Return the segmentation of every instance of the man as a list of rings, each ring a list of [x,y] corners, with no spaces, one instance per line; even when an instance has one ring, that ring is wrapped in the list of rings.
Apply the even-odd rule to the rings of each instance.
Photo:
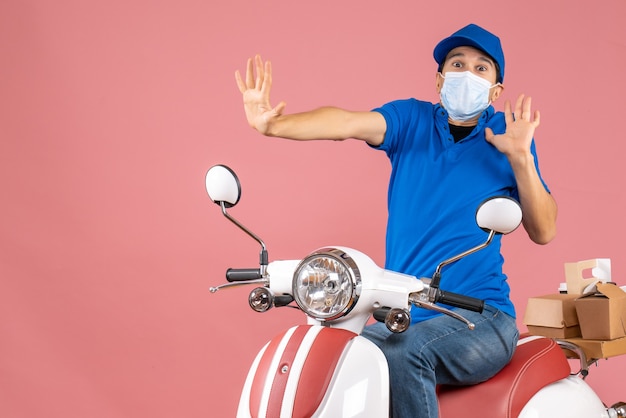
[[[435,85],[442,102],[435,104],[414,99],[394,101],[372,111],[350,111],[334,107],[324,107],[299,114],[284,114],[285,102],[272,107],[269,96],[272,80],[271,64],[258,57],[248,60],[246,79],[236,72],[236,80],[243,97],[248,123],[262,134],[298,140],[328,139],[332,140],[357,139],[387,153],[392,165],[388,196],[388,217],[385,268],[420,277],[431,276],[438,263],[484,241],[486,235],[474,223],[475,208],[486,198],[497,195],[507,195],[518,199],[522,207],[524,227],[532,241],[546,245],[556,234],[557,206],[540,175],[533,138],[540,116],[538,111],[531,112],[531,98],[520,94],[513,108],[506,100],[504,113],[495,111],[491,105],[503,92],[505,62],[499,37],[472,23],[440,42],[433,52],[439,66]],[[500,253],[500,236],[491,246],[444,268],[440,288],[485,300],[486,308],[482,314],[458,310],[477,326],[472,332],[458,320],[422,309],[412,309],[412,326],[403,334],[391,334],[382,323],[367,327],[363,334],[381,348],[389,362],[393,417],[437,417],[436,384],[475,384],[489,379],[508,363],[514,351],[518,336],[515,321],[515,311],[509,296],[509,288],[502,270],[503,259]]]

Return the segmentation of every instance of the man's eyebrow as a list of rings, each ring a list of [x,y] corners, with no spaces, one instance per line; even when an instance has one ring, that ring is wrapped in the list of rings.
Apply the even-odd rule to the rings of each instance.
[[[446,57],[446,61],[447,60],[457,57],[462,57],[466,55],[462,52],[457,52],[455,53],[450,55]]]
[[[495,62],[487,55],[483,53],[482,52],[478,60],[484,61],[492,65],[493,66],[495,66]],[[457,57],[464,57],[466,53],[461,52],[457,52],[450,55],[446,58],[446,61]]]
[[[481,55],[479,59],[483,61],[485,61],[493,66],[495,66],[495,63],[489,56],[485,55]]]

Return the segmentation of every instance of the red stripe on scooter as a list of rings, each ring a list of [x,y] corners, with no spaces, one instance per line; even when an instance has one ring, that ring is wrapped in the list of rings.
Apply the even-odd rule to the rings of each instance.
[[[344,351],[347,344],[358,335],[346,330],[331,328],[324,328],[317,336],[310,350],[303,367],[297,389],[292,417],[311,417],[318,408],[323,399],[333,375],[337,364]],[[280,415],[267,415],[272,417]]]
[[[251,386],[249,403],[250,413],[251,417],[255,418],[259,416],[259,413],[267,376],[270,372],[270,365],[276,353],[277,348],[287,332],[286,330],[284,333],[272,339],[268,344],[267,348],[262,356],[254,375],[253,382]]]
[[[294,359],[301,345],[304,338],[312,326],[298,326],[286,346],[278,365],[277,369],[273,371],[275,373],[273,383],[271,388],[266,416],[271,418],[276,417],[280,417],[281,410],[284,398],[285,390],[292,367]]]

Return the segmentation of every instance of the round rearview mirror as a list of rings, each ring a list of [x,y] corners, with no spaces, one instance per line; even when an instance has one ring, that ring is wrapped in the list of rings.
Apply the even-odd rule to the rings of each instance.
[[[219,204],[224,203],[225,207],[229,208],[237,204],[241,196],[241,187],[238,178],[233,170],[224,165],[215,165],[208,170],[205,181],[207,193],[214,203]]]
[[[487,231],[494,231],[501,234],[507,234],[513,231],[520,225],[522,218],[522,212],[521,207],[517,201],[507,196],[499,196],[488,199],[479,206],[476,213],[476,221],[479,227]]]

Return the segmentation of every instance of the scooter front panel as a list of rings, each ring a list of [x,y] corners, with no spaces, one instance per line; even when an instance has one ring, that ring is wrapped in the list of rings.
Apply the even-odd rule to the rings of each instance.
[[[330,385],[320,406],[311,418],[385,418],[389,416],[389,377],[387,361],[382,351],[372,342],[361,335],[351,340],[337,366]]]
[[[265,348],[248,378],[251,382],[248,393],[242,393],[242,402],[249,402],[248,408],[239,407],[240,416],[261,417],[311,417],[324,397],[336,367],[346,346],[357,335],[348,331],[317,326],[304,325],[294,327],[270,341]],[[242,415],[246,408],[250,415]]]
[[[317,409],[328,391],[331,380],[336,370],[337,365],[347,346],[356,335],[349,331],[324,327],[318,334],[309,351],[296,386],[296,393],[292,417],[311,417]]]

